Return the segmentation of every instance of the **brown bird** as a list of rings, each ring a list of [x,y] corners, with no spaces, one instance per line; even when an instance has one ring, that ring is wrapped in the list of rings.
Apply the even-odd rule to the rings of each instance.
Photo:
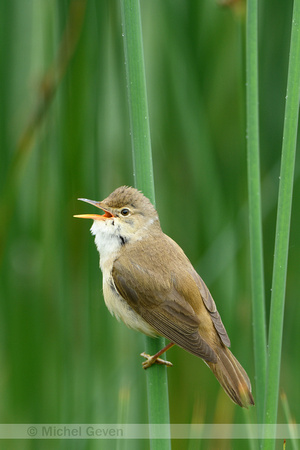
[[[110,312],[129,327],[152,337],[160,335],[170,340],[169,344],[153,357],[142,353],[147,359],[143,364],[144,369],[156,362],[165,362],[158,357],[174,344],[203,359],[210,368],[230,398],[240,406],[254,405],[250,381],[246,372],[228,348],[230,341],[213,299],[207,287],[181,248],[162,231],[157,212],[149,199],[133,187],[122,186],[117,189],[104,200],[100,202],[84,199],[79,199],[94,205],[104,211],[103,215],[91,214],[78,215],[74,217],[89,218],[94,220],[91,231],[95,238],[95,242],[100,255],[100,267],[103,273],[103,290],[105,302]]]

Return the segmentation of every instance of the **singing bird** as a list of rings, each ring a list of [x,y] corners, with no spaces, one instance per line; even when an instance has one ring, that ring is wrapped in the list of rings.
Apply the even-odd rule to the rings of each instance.
[[[123,186],[118,188],[104,200],[99,202],[86,199],[79,199],[100,208],[105,214],[82,214],[74,217],[94,219],[91,231],[95,238],[95,242],[100,255],[100,265],[103,275],[103,290],[105,303],[110,312],[129,327],[152,337],[161,336],[167,338],[171,343],[154,356],[141,354],[147,358],[143,365],[144,369],[156,362],[165,362],[158,357],[174,344],[203,359],[210,368],[230,398],[237,404],[244,407],[254,404],[249,376],[228,348],[230,341],[213,299],[207,287],[179,245],[162,231],[157,211],[148,198],[135,188]]]

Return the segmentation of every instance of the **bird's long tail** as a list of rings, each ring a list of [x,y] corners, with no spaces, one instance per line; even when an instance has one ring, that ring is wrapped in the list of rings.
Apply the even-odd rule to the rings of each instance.
[[[215,350],[218,357],[218,363],[213,363],[207,362],[208,366],[209,366],[229,397],[237,404],[243,407],[247,407],[250,405],[254,405],[254,400],[251,391],[251,384],[248,375],[241,365],[227,347],[223,346]]]

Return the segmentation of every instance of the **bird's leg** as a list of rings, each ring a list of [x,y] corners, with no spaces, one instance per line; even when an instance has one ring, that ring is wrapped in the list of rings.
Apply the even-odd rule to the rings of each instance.
[[[163,359],[159,358],[159,357],[174,345],[176,345],[174,343],[170,343],[167,345],[161,350],[154,355],[152,356],[144,352],[140,355],[147,359],[142,364],[143,368],[146,369],[153,365],[154,363],[158,364],[162,364],[168,366],[172,366],[172,363]]]

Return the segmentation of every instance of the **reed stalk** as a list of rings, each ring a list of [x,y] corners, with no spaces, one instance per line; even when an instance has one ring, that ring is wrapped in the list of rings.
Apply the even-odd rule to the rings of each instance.
[[[272,286],[269,333],[268,340],[267,379],[266,387],[265,424],[275,424],[277,420],[282,342],[287,269],[292,202],[298,123],[300,92],[300,0],[295,0],[294,2],[291,32],[291,39],[288,74],[284,123],[282,151],[280,177],[277,214]],[[265,439],[263,449],[273,449],[275,445],[275,435],[273,439]]]
[[[154,183],[148,108],[142,34],[140,6],[139,0],[121,0],[121,4],[125,57],[127,79],[130,120],[135,186],[139,189],[155,204]],[[148,409],[150,432],[150,446],[152,450],[162,450],[170,448],[170,435],[168,430],[165,439],[156,439],[154,424],[166,424],[170,423],[169,414],[167,375],[165,366],[154,365],[146,371],[148,399]],[[165,345],[163,338],[154,339],[145,337],[146,353],[155,354]]]
[[[248,183],[249,209],[250,250],[251,256],[251,275],[252,297],[254,344],[255,370],[256,378],[256,394],[257,418],[259,423],[263,422],[266,369],[266,333],[265,300],[262,227],[261,202],[260,165],[259,153],[260,149],[259,142],[258,72],[257,16],[257,0],[248,0],[247,5],[246,61],[247,75],[247,149]]]

